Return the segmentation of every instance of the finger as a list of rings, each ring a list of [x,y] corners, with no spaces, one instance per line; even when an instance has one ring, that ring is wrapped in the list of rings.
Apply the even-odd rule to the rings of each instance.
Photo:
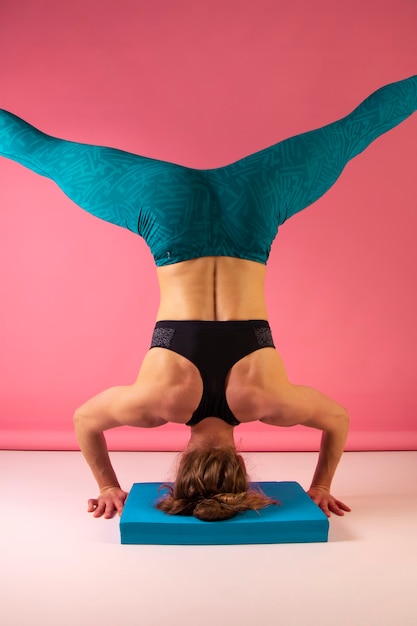
[[[350,512],[350,508],[346,505],[340,501],[334,500],[329,506],[334,513],[340,516],[344,516],[344,511]]]
[[[318,495],[313,493],[308,493],[309,497],[318,505],[319,505],[321,500],[321,496]]]
[[[105,503],[99,503],[93,515],[96,518],[100,517],[104,514],[105,510]]]
[[[343,516],[344,514],[343,510],[340,508],[338,506],[335,502],[331,502],[333,503],[329,503],[329,509],[334,513],[339,516]]]
[[[319,506],[324,513],[325,513],[327,517],[331,517],[331,514],[329,508],[325,502],[320,502]]]
[[[124,500],[118,500],[115,505],[119,516],[121,516],[124,506]]]
[[[342,502],[336,500],[337,505],[343,510],[349,512],[351,511],[351,508]]]
[[[88,502],[88,512],[92,512],[95,511],[98,505],[98,501],[95,499],[89,499]]]
[[[310,495],[311,498],[316,505],[325,513],[327,517],[331,516],[330,512],[325,501],[322,501],[322,500],[321,496],[318,496]]]
[[[114,503],[111,501],[106,504],[106,505],[104,517],[105,519],[109,519],[113,518],[116,511]]]
[[[343,516],[345,511],[349,512],[350,508],[346,505],[340,501],[334,500],[331,504],[331,510],[338,515]]]

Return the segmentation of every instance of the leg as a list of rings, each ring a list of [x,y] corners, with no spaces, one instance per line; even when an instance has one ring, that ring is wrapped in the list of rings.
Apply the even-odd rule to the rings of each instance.
[[[372,94],[351,113],[340,120],[321,128],[290,138],[224,168],[226,175],[235,177],[235,188],[250,187],[251,196],[259,207],[280,225],[287,219],[316,201],[333,185],[349,161],[363,151],[378,137],[399,124],[417,110],[417,75],[383,87]]]
[[[153,186],[156,179],[161,179],[168,170],[176,166],[114,149],[67,141],[49,136],[9,112],[0,110],[0,155],[14,160],[35,172],[51,179],[77,204],[88,212],[102,219],[137,233],[140,210]]]

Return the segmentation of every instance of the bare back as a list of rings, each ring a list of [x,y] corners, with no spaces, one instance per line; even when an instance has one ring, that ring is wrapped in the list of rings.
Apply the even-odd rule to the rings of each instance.
[[[161,297],[157,320],[217,320],[221,321],[255,319],[268,319],[264,295],[264,284],[266,267],[260,263],[228,257],[204,257],[163,267],[157,269]]]

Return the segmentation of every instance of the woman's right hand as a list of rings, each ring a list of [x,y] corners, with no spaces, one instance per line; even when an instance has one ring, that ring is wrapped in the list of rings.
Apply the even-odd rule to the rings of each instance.
[[[93,517],[97,518],[102,516],[106,519],[113,518],[116,513],[121,515],[128,493],[124,491],[119,487],[110,487],[103,489],[97,499],[88,499],[88,513],[94,513]]]

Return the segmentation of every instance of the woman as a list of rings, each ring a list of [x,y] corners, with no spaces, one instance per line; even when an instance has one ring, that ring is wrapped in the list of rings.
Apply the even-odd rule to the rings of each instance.
[[[97,499],[89,499],[89,511],[108,519],[121,512],[127,495],[121,488],[111,465],[103,433],[107,429],[125,425],[149,428],[172,422],[190,426],[190,442],[179,464],[174,490],[158,506],[169,513],[193,515],[206,520],[225,519],[249,508],[258,509],[272,502],[264,496],[250,491],[243,461],[234,448],[233,430],[238,424],[258,420],[267,424],[286,427],[301,424],[323,431],[318,462],[308,494],[327,513],[341,515],[350,508],[330,494],[331,483],[346,442],[349,419],[345,409],[319,391],[290,383],[269,331],[264,293],[266,262],[279,225],[323,195],[334,183],[348,161],[365,149],[375,139],[404,120],[417,109],[417,76],[380,88],[346,117],[323,128],[293,137],[227,166],[209,170],[196,170],[107,148],[78,144],[47,136],[8,112],[0,111],[0,153],[53,180],[81,207],[101,218],[139,233],[147,242],[156,261],[161,297],[152,344],[134,384],[106,390],[76,410],[74,421],[78,442],[101,491]]]

